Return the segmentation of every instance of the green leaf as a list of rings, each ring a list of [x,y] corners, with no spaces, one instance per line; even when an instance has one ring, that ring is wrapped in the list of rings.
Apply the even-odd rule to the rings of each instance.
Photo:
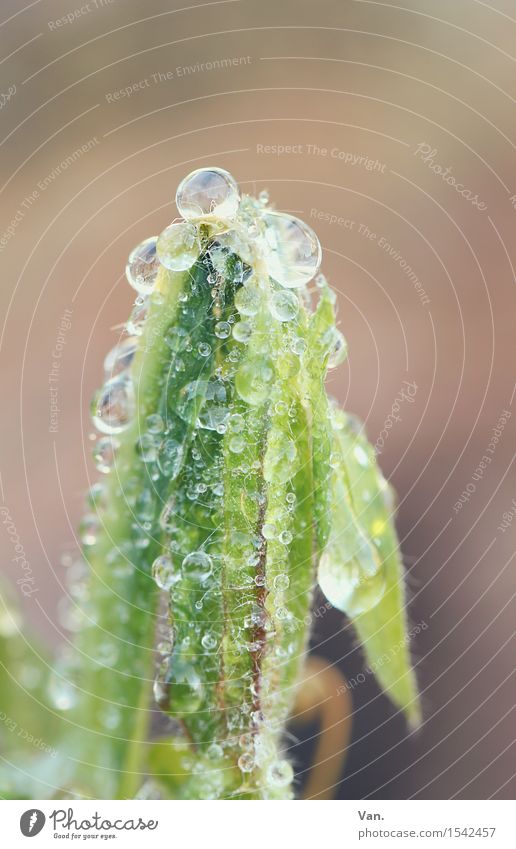
[[[392,498],[389,487],[376,463],[373,450],[352,418],[336,409],[333,414],[333,486],[332,529],[329,542],[319,565],[319,581],[330,602],[350,616],[364,650],[369,668],[392,701],[401,708],[412,725],[418,725],[421,718],[418,690],[410,658],[410,634],[406,609],[405,578],[394,522]]]

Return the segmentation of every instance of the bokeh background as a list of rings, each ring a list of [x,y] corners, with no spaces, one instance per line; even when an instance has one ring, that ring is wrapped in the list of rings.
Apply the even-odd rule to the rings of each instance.
[[[349,341],[350,358],[332,379],[331,390],[347,408],[364,419],[370,440],[376,443],[396,402],[400,409],[382,444],[380,463],[399,493],[398,527],[408,573],[411,621],[424,625],[412,645],[426,713],[421,730],[411,734],[369,675],[354,691],[354,728],[345,774],[336,794],[343,798],[510,798],[514,796],[514,530],[514,346],[516,15],[515,0],[400,0],[396,3],[369,0],[224,0],[206,3],[122,0],[3,0],[0,15],[1,111],[0,259],[4,310],[1,341],[2,383],[1,502],[9,511],[33,571],[35,593],[24,599],[15,584],[19,573],[9,536],[1,528],[2,569],[15,588],[32,630],[53,645],[65,639],[56,606],[63,591],[63,553],[73,548],[85,490],[96,474],[90,456],[88,401],[101,379],[101,363],[115,336],[110,329],[126,320],[133,299],[123,275],[127,252],[144,237],[161,231],[175,215],[174,188],[188,170],[215,163],[232,172],[245,192],[268,190],[278,209],[292,211],[316,228],[324,249],[324,272],[338,292],[340,326]],[[363,656],[339,613],[329,611],[316,618],[312,649],[352,678],[363,668]],[[56,415],[51,423],[49,379],[57,339],[62,335]],[[289,754],[303,767],[314,738],[289,742]],[[412,400],[398,400],[405,382],[416,387]],[[442,174],[461,185],[462,195]],[[61,333],[64,314],[71,324]]]

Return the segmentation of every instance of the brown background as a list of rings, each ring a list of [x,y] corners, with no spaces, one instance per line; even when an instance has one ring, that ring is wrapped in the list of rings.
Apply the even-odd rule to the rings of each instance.
[[[59,29],[52,22],[82,6],[77,0],[37,0],[30,5],[3,0],[0,26],[2,93],[15,83],[17,93],[0,111],[2,129],[0,230],[4,232],[20,207],[25,214],[0,254],[5,322],[2,328],[2,499],[12,515],[35,574],[38,593],[24,604],[32,626],[54,642],[62,638],[55,607],[62,590],[61,553],[73,545],[84,492],[95,473],[90,458],[88,404],[113,334],[108,329],[127,318],[132,296],[122,276],[127,253],[141,238],[160,231],[175,214],[174,189],[184,173],[207,163],[231,170],[246,192],[268,188],[278,208],[292,210],[317,228],[325,253],[323,269],[338,292],[340,323],[350,345],[349,361],[331,379],[331,391],[364,421],[374,443],[405,379],[418,385],[414,404],[404,403],[382,451],[381,465],[400,493],[399,528],[409,574],[412,621],[428,623],[413,645],[427,718],[419,734],[410,736],[371,678],[355,690],[355,732],[341,795],[345,798],[509,798],[514,795],[514,604],[514,524],[504,534],[498,528],[514,497],[514,268],[514,109],[516,94],[516,3],[498,0],[495,7],[477,0],[400,0],[399,4],[345,0],[181,3],[158,0],[101,2]],[[334,611],[317,621],[313,647],[353,677],[363,660]],[[58,433],[49,433],[48,372],[63,310],[73,310],[60,368]],[[476,471],[503,410],[513,411],[488,468],[460,513],[452,508]],[[433,158],[488,206],[482,212],[443,181],[414,153],[421,142],[438,151]],[[22,202],[61,161],[95,137],[99,142],[60,175],[25,209]],[[401,266],[378,246],[382,236],[413,269],[430,300],[425,306]],[[248,56],[246,64],[178,76],[177,67]],[[332,148],[378,160],[384,167],[372,172],[329,155]],[[107,94],[146,79],[152,82],[129,98],[108,103]],[[313,209],[353,220],[352,229],[311,219]],[[12,549],[2,528],[2,569],[16,580]],[[302,152],[278,156],[259,152],[259,145],[302,145]],[[174,78],[153,85],[151,75],[169,71]],[[327,156],[309,153],[309,144],[328,149]],[[371,240],[358,231],[361,223],[377,235]],[[307,758],[293,745],[292,756]]]

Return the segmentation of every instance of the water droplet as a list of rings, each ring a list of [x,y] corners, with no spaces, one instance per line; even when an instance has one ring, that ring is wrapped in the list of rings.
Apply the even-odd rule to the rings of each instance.
[[[158,467],[162,473],[172,480],[174,480],[180,472],[184,455],[184,446],[173,439],[167,438],[161,444],[158,449],[157,462]]]
[[[151,463],[156,461],[157,457],[157,449],[155,439],[153,435],[149,433],[143,433],[136,442],[136,450],[141,460],[146,463]]]
[[[267,771],[267,779],[270,784],[276,787],[283,787],[287,786],[292,782],[294,775],[293,769],[290,763],[285,760],[280,760],[270,765]]]
[[[293,537],[291,532],[286,530],[285,530],[280,533],[279,537],[279,541],[283,544],[285,545],[289,545],[292,541]]]
[[[211,557],[205,551],[198,550],[187,555],[182,562],[182,569],[183,577],[193,581],[202,583],[212,574],[213,564]]]
[[[295,336],[291,342],[291,351],[296,355],[300,356],[306,351],[307,347],[307,342],[303,337]]]
[[[247,403],[254,406],[264,403],[269,398],[270,392],[270,384],[274,376],[274,369],[270,359],[263,357],[250,362],[243,363],[236,374],[235,383],[236,390],[241,398]]]
[[[214,331],[216,336],[221,339],[224,339],[228,338],[231,332],[231,326],[228,322],[224,321],[220,321],[215,324]]]
[[[234,433],[240,433],[244,430],[245,424],[245,419],[241,414],[235,413],[229,416],[228,422],[228,426],[230,431]]]
[[[291,492],[288,492],[286,496],[286,500],[288,504],[292,505],[296,503],[297,499],[295,493]]]
[[[126,268],[126,276],[129,283],[140,294],[147,295],[153,290],[159,269],[159,263],[156,253],[156,247],[157,237],[150,237],[141,243],[133,250],[129,256]]]
[[[148,299],[142,299],[139,303],[138,299],[134,306],[129,319],[126,324],[126,329],[129,334],[136,336],[141,336],[143,332],[143,329],[148,312]]]
[[[82,519],[79,525],[79,533],[82,544],[86,546],[92,546],[96,543],[100,529],[100,522],[98,516],[94,514],[86,514]]]
[[[92,419],[95,426],[100,432],[107,434],[115,434],[124,430],[130,423],[134,413],[135,404],[133,387],[130,378],[122,374],[106,382],[93,398],[91,409]]]
[[[205,429],[211,430],[215,430],[219,432],[225,432],[226,428],[225,424],[229,414],[229,410],[225,407],[216,405],[206,405],[199,414],[198,421],[198,426]],[[222,431],[220,429],[222,425]]]
[[[367,574],[361,566],[358,557],[349,557],[345,559],[341,546],[330,544],[319,560],[318,581],[322,591],[331,604],[351,617],[357,616],[370,610],[378,604],[385,591],[385,570],[382,565],[374,574]]]
[[[258,313],[260,306],[261,298],[259,290],[253,285],[243,285],[237,292],[235,296],[235,305],[241,315],[250,317],[254,316]]]
[[[290,584],[290,580],[288,576],[284,574],[279,574],[274,579],[273,585],[276,590],[282,591],[287,589]]]
[[[261,190],[258,196],[258,200],[262,206],[266,206],[269,202],[269,194],[267,190]]]
[[[164,639],[157,643],[156,649],[164,658],[169,656],[172,652],[173,644],[171,639]]]
[[[254,735],[250,733],[246,733],[241,735],[238,742],[240,747],[245,750],[254,749]]]
[[[234,325],[233,330],[233,338],[237,341],[243,343],[247,343],[251,337],[252,333],[252,326],[249,322],[245,321],[240,321]]]
[[[244,450],[246,445],[246,441],[244,437],[240,434],[234,434],[229,438],[228,444],[229,450],[236,454],[241,454]]]
[[[238,766],[242,773],[251,773],[255,766],[255,760],[253,755],[249,752],[245,752],[238,758]]]
[[[240,194],[238,185],[232,176],[225,170],[213,167],[198,169],[192,172],[183,179],[178,187],[176,195],[176,204],[180,215],[189,220],[209,217],[215,219],[230,220],[234,218],[237,212],[240,201]]]
[[[197,228],[192,224],[185,222],[179,222],[170,224],[160,235],[157,242],[157,251],[160,262],[167,268],[174,271],[186,271],[197,261],[201,251],[201,245]]]
[[[175,575],[171,559],[165,555],[161,555],[155,559],[152,565],[152,576],[160,589],[169,590],[175,584],[180,577]]]
[[[210,651],[216,648],[218,644],[218,642],[215,636],[209,632],[206,632],[203,636],[201,640],[201,644],[203,648]]]
[[[275,292],[272,296],[270,304],[270,309],[273,317],[282,322],[289,322],[296,318],[299,311],[299,302],[294,292],[286,290]]]
[[[118,659],[119,653],[117,646],[114,643],[104,642],[97,647],[95,659],[100,665],[108,667],[113,667]]]
[[[262,534],[265,539],[270,540],[274,539],[276,535],[277,531],[276,526],[272,523],[264,523],[262,530]]]
[[[342,461],[342,454],[339,452],[333,452],[330,454],[329,463],[331,468],[336,469],[341,465]]]
[[[135,335],[124,339],[110,350],[104,361],[104,366],[105,378],[109,380],[119,374],[129,369],[133,361],[138,345],[138,339]]]
[[[147,429],[150,433],[155,434],[159,434],[164,430],[165,426],[162,416],[159,414],[152,414],[147,417],[146,422]]]
[[[206,752],[206,754],[209,760],[217,760],[223,757],[223,750],[222,746],[217,743],[211,743]]]
[[[279,376],[284,379],[292,378],[298,374],[300,370],[300,363],[299,356],[297,356],[293,353],[286,352],[282,353],[277,362],[277,368]]]
[[[202,342],[198,345],[198,350],[199,354],[203,357],[207,357],[210,355],[211,351],[211,347],[208,343]]]
[[[266,227],[265,238],[267,248],[266,262],[270,276],[281,285],[290,288],[295,288],[305,285],[317,274],[321,263],[321,247],[317,237],[310,227],[300,220],[290,215],[277,212],[268,212],[263,215]]]
[[[114,464],[117,450],[119,449],[120,445],[119,441],[114,437],[106,436],[101,438],[94,444],[93,456],[97,470],[106,474],[110,471]]]
[[[334,328],[333,331],[332,347],[328,358],[327,365],[329,369],[335,368],[341,364],[346,359],[348,351],[347,350],[347,344],[345,338],[341,332]]]
[[[169,678],[170,658],[166,658],[161,663],[158,669],[158,672],[153,684],[153,695],[156,702],[162,710],[168,710],[170,701],[170,682]]]
[[[170,705],[169,709],[171,714],[185,715],[197,711],[204,697],[204,688],[193,661],[188,656],[181,646],[174,651],[169,661],[164,663],[165,669],[158,672],[158,679],[164,684],[169,684]]]

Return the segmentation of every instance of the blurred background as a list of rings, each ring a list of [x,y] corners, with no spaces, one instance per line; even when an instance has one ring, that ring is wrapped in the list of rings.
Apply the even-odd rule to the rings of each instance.
[[[96,474],[91,458],[89,399],[101,380],[101,362],[112,343],[112,327],[127,319],[133,298],[123,276],[128,251],[145,237],[160,232],[175,215],[174,194],[179,180],[192,169],[213,163],[229,170],[247,193],[267,189],[278,209],[291,211],[315,227],[324,248],[323,270],[338,293],[340,326],[349,343],[350,358],[331,380],[331,392],[365,421],[369,439],[380,447],[380,464],[399,493],[398,527],[408,574],[411,621],[420,627],[412,646],[426,716],[421,730],[411,734],[369,675],[353,689],[354,728],[345,774],[336,794],[342,798],[514,798],[514,534],[514,299],[516,2],[468,0],[401,0],[397,4],[372,0],[223,0],[205,3],[122,0],[3,0],[0,16],[1,110],[0,256],[4,302],[1,344],[2,380],[1,501],[15,527],[31,570],[30,594],[19,591],[20,566],[4,521],[0,536],[3,569],[34,632],[53,645],[64,639],[56,605],[63,591],[63,553],[73,548],[85,491]],[[361,650],[336,611],[315,617],[312,649],[353,679],[364,666]],[[315,742],[308,731],[301,745],[292,740],[289,753],[302,769]]]

